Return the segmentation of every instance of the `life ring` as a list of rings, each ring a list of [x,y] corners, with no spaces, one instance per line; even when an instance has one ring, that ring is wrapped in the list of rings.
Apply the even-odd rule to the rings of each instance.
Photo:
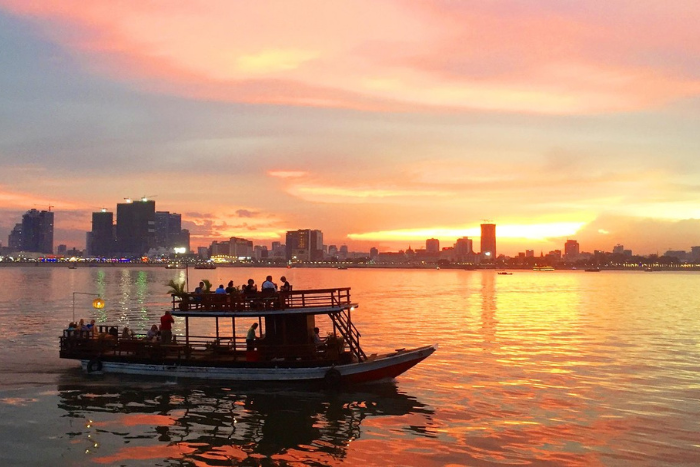
[[[337,369],[331,368],[325,373],[324,378],[324,382],[327,388],[335,388],[339,387],[342,379],[341,374]]]
[[[98,359],[93,359],[88,362],[87,367],[87,372],[90,373],[102,371],[102,366],[103,368],[102,362]]]

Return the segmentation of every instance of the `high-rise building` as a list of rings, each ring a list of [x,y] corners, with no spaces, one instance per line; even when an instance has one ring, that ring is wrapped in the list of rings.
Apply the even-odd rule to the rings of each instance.
[[[37,252],[49,254],[53,253],[54,215],[52,211],[40,211],[32,209],[24,214],[22,219],[21,236],[21,250],[29,252]]]
[[[454,256],[456,261],[460,262],[466,260],[468,255],[471,255],[473,252],[473,241],[467,237],[457,238],[454,248]]]
[[[431,238],[426,240],[426,253],[431,254],[438,254],[440,250],[440,245],[439,240],[434,238]]]
[[[22,250],[22,223],[17,223],[11,232],[8,237],[8,249],[14,252]]]
[[[166,211],[157,211],[155,214],[155,238],[156,246],[168,249],[183,245],[178,244],[181,243],[181,214],[173,213]]]
[[[614,254],[624,254],[624,247],[622,244],[618,244],[614,246],[612,252]]]
[[[487,262],[493,262],[496,258],[496,224],[481,224],[481,249],[482,261]]]
[[[92,229],[87,250],[89,255],[99,257],[109,257],[115,252],[116,242],[114,228],[113,213],[103,209],[101,211],[92,213]]]
[[[534,250],[526,250],[525,253],[525,257],[528,258],[532,258],[536,255],[535,254]]]
[[[578,241],[570,239],[566,241],[564,251],[564,256],[566,260],[571,261],[575,260],[578,258],[580,251],[580,247]]]
[[[155,246],[155,202],[144,198],[138,201],[134,201],[127,199],[125,203],[117,203],[117,217],[116,230],[117,248],[121,254],[129,256],[142,256],[151,248]]]
[[[323,261],[323,236],[321,230],[302,229],[304,230],[290,231],[286,232],[286,256],[287,260],[291,260],[295,259],[301,261]]]
[[[375,247],[371,247],[370,250],[369,255],[370,259],[375,259],[379,254],[378,249]]]

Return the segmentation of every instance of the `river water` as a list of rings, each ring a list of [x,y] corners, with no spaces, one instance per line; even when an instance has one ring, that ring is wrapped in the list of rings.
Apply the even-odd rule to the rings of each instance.
[[[0,465],[189,465],[368,465],[372,466],[615,465],[700,465],[700,274],[691,272],[571,271],[540,272],[514,271],[512,275],[497,275],[495,271],[434,270],[234,269],[188,270],[190,286],[206,277],[213,283],[243,283],[250,277],[260,284],[267,274],[285,275],[297,289],[349,286],[360,307],[353,315],[367,353],[439,343],[438,352],[394,381],[334,392],[293,387],[237,385],[82,374],[77,362],[58,359],[58,335],[73,317],[120,324],[144,332],[170,304],[165,282],[186,277],[185,271],[160,268],[110,267],[69,269],[62,267],[0,267]],[[107,302],[104,311],[91,310],[92,293],[100,294]],[[183,330],[179,318],[174,332]]]

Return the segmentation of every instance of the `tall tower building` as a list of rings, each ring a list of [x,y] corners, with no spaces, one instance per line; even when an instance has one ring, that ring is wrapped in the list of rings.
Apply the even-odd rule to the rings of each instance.
[[[496,224],[481,224],[481,249],[482,261],[489,263],[495,261],[496,257]]]
[[[125,203],[121,203],[117,204],[117,212],[116,235],[119,253],[129,256],[143,256],[151,247],[155,246],[155,202],[144,198],[137,201],[127,199]]]
[[[181,238],[181,214],[173,213],[166,211],[159,211],[155,213],[155,241],[157,247],[172,248],[176,246],[185,246],[178,244],[182,243]]]
[[[17,223],[11,232],[8,237],[8,248],[13,252],[22,251],[22,223]]]
[[[323,233],[319,230],[302,229],[304,230],[290,231],[286,232],[286,260],[296,259],[302,261],[323,261]]]
[[[440,240],[433,238],[426,240],[426,253],[431,254],[438,254],[440,250],[440,246],[439,241]]]
[[[467,258],[467,256],[473,254],[473,241],[467,237],[463,237],[456,240],[454,247],[454,251],[455,255],[457,261],[465,261]]]
[[[579,243],[575,240],[567,240],[565,244],[564,255],[566,260],[574,260],[578,258],[580,252],[580,248]]]
[[[21,240],[21,248],[23,251],[44,253],[49,254],[53,253],[54,215],[52,211],[40,211],[33,209],[24,214],[22,219]]]
[[[90,237],[88,252],[90,255],[100,257],[110,257],[115,251],[115,237],[113,217],[113,213],[103,209],[101,211],[92,213],[92,229]]]

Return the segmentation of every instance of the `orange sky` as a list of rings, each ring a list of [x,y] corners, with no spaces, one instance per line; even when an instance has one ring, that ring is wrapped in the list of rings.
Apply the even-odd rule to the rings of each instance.
[[[157,209],[179,212],[193,235],[193,246],[236,235],[269,244],[289,229],[319,228],[328,244],[347,244],[353,249],[422,247],[426,238],[437,237],[447,247],[460,235],[476,236],[483,218],[498,224],[499,253],[562,248],[566,238],[578,238],[583,251],[610,250],[618,242],[641,254],[700,245],[700,196],[697,128],[700,86],[700,4],[688,1],[666,3],[624,0],[612,2],[296,1],[227,2],[27,1],[0,0],[0,120],[0,242],[27,209],[55,206],[56,242],[83,247],[91,212],[103,207],[113,210],[124,197],[156,196]]]

